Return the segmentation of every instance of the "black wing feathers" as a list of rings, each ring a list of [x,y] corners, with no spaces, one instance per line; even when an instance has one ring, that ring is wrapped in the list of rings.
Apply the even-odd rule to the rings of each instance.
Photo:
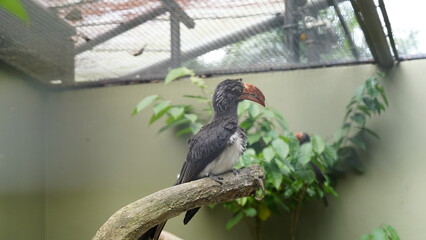
[[[189,148],[186,160],[182,168],[177,184],[188,182],[197,179],[201,171],[220,154],[227,145],[229,139],[236,131],[238,127],[237,119],[231,118],[222,118],[213,121],[206,125],[196,134],[188,140]]]

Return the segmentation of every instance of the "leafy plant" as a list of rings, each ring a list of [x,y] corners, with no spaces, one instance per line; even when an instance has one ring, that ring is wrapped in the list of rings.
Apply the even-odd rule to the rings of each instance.
[[[366,80],[365,84],[356,89],[355,93],[347,107],[342,127],[338,129],[334,135],[333,141],[329,143],[317,135],[311,135],[311,141],[300,146],[298,140],[288,128],[284,117],[274,109],[260,107],[256,104],[246,101],[241,102],[238,107],[238,112],[240,127],[244,129],[247,134],[248,140],[247,148],[236,167],[241,168],[255,163],[260,165],[266,170],[265,189],[265,195],[263,201],[258,201],[253,197],[247,197],[223,204],[225,208],[230,210],[233,214],[226,225],[226,229],[230,229],[243,220],[247,223],[254,239],[260,239],[261,222],[268,220],[272,214],[280,214],[284,211],[291,213],[291,222],[290,231],[292,240],[296,239],[296,232],[300,215],[300,210],[304,204],[314,199],[320,199],[326,194],[338,196],[327,173],[346,170],[346,164],[361,172],[363,168],[357,151],[366,151],[366,145],[361,135],[366,133],[378,138],[378,135],[366,127],[367,119],[375,114],[380,114],[388,104],[384,90],[375,76]],[[165,124],[159,131],[177,127],[176,135],[195,134],[207,120],[204,116],[210,116],[212,112],[211,100],[206,98],[207,88],[203,79],[196,77],[194,72],[186,68],[179,68],[171,71],[166,78],[166,85],[180,77],[189,76],[190,81],[200,88],[201,95],[184,95],[185,98],[192,98],[205,105],[203,113],[196,113],[191,105],[174,104],[158,95],[146,96],[136,107],[133,114],[139,113],[151,104],[153,113],[150,120],[150,124],[157,121],[164,116]],[[311,164],[312,162],[325,174],[325,183],[318,182]]]
[[[396,231],[392,226],[385,224],[384,223],[381,227],[374,229],[372,233],[364,235],[359,239],[361,240],[400,240],[400,238]]]
[[[0,0],[0,7],[14,15],[21,20],[27,23],[29,22],[29,18],[25,9],[23,5],[20,0]]]

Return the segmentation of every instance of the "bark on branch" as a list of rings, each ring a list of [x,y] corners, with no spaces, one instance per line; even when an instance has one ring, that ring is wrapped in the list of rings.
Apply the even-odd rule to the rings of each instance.
[[[124,207],[111,216],[107,221],[97,232],[95,236],[92,240],[135,240],[152,227],[190,209],[206,205],[226,202],[254,194],[259,188],[263,189],[264,171],[259,165],[252,165],[240,170],[239,174],[227,173],[223,175],[223,184],[221,185],[210,179],[206,178],[175,186],[164,189],[136,201]]]

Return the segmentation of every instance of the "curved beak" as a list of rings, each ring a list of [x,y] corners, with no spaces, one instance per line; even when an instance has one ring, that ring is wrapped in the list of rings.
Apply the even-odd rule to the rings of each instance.
[[[265,106],[265,98],[263,94],[258,88],[253,85],[248,83],[244,83],[244,87],[243,92],[239,99],[244,100],[249,100],[258,103],[263,106]]]

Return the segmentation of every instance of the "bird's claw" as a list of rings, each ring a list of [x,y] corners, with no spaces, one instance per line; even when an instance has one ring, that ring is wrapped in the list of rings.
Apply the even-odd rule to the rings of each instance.
[[[207,173],[207,177],[220,184],[221,186],[223,183],[222,181],[223,179],[224,178],[219,176],[213,175],[209,173],[208,175]]]
[[[238,175],[240,173],[240,169],[232,169],[232,172],[234,175]]]

